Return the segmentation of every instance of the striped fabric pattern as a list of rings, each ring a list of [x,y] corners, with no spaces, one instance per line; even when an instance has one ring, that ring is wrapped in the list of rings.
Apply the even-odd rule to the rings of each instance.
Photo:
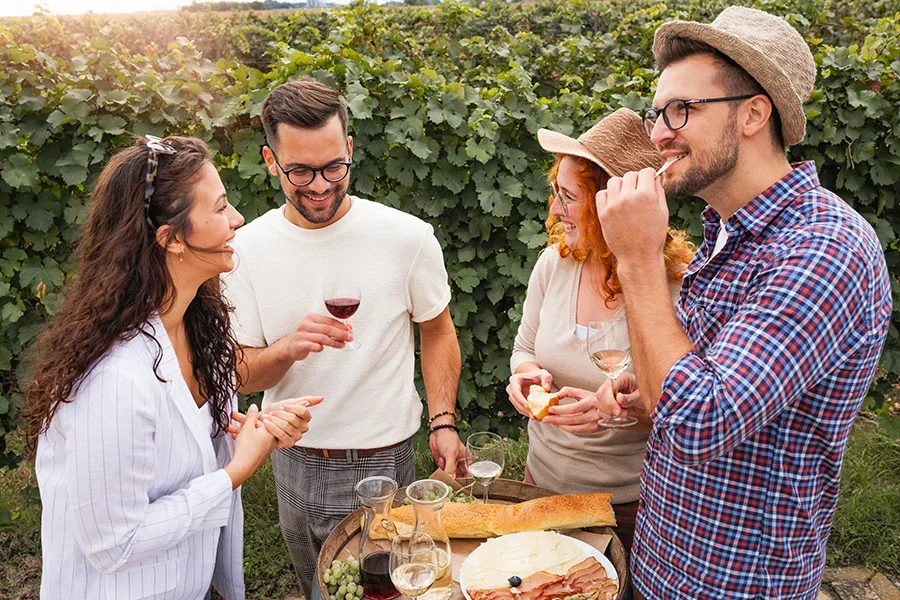
[[[813,163],[802,163],[726,221],[728,240],[721,253],[709,260],[720,226],[719,215],[709,206],[704,213],[704,241],[686,273],[676,314],[696,350],[678,360],[667,375],[656,411],[642,477],[642,497],[632,558],[636,588],[650,599],[697,598],[770,598],[815,599],[821,582],[827,540],[838,493],[841,463],[851,426],[873,378],[887,334],[891,310],[890,284],[883,253],[873,229],[839,197],[821,187]]]
[[[181,375],[176,356],[158,318],[149,323],[164,352],[158,372],[167,382],[158,381],[153,370],[157,346],[141,334],[114,347],[76,388],[71,402],[61,406],[47,433],[39,439],[36,467],[43,506],[42,523],[43,566],[41,596],[44,600],[60,598],[194,600],[204,598],[215,575],[216,587],[227,599],[244,598],[242,563],[242,515],[239,490],[233,492],[230,478],[221,467],[231,459],[234,446],[229,435],[213,440]]]

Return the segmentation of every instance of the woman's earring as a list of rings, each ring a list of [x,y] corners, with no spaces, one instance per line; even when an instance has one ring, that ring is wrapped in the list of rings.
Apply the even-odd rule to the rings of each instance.
[[[184,251],[181,251],[183,252],[179,254],[179,262],[183,262],[184,255]]]

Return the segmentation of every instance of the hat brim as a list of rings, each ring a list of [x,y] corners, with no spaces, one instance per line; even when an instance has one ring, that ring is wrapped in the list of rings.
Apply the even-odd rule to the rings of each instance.
[[[602,160],[588,150],[585,146],[575,139],[555,131],[542,128],[538,131],[537,135],[540,146],[545,150],[552,153],[576,156],[587,159],[601,167],[610,177],[620,177],[625,174],[607,166]]]
[[[803,108],[803,99],[798,97],[788,77],[780,67],[766,55],[737,37],[707,24],[688,21],[673,21],[662,25],[656,30],[653,48],[654,56],[659,56],[671,42],[674,37],[687,38],[707,44],[732,59],[752,76],[762,87],[770,97],[778,111],[782,124],[782,134],[786,145],[790,146],[802,141],[806,133],[806,117]]]

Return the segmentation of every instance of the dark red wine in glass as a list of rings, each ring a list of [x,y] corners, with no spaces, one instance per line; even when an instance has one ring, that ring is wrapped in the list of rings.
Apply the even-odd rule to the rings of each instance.
[[[358,299],[350,298],[333,298],[325,300],[327,310],[337,319],[347,319],[353,315],[358,309],[360,302]]]
[[[386,600],[400,596],[391,580],[389,570],[390,552],[374,552],[364,558],[360,571],[364,597],[374,600]]]
[[[348,319],[356,313],[360,304],[360,290],[358,284],[354,283],[336,283],[338,284],[327,285],[323,292],[323,300],[329,313],[337,319],[344,320]],[[344,349],[354,350],[361,346],[355,340],[345,344]]]

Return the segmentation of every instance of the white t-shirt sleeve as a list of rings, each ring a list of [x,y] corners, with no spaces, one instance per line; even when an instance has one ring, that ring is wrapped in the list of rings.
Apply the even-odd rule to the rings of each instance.
[[[419,323],[435,319],[448,305],[451,297],[451,293],[441,247],[433,232],[432,226],[428,225],[416,255],[413,260],[407,279],[408,308],[414,322]]]
[[[258,348],[266,347],[266,343],[260,315],[259,305],[249,275],[247,266],[238,256],[236,260],[237,266],[234,270],[221,276],[223,292],[227,299],[234,308],[231,317],[231,324],[233,333],[238,343],[243,346]]]

